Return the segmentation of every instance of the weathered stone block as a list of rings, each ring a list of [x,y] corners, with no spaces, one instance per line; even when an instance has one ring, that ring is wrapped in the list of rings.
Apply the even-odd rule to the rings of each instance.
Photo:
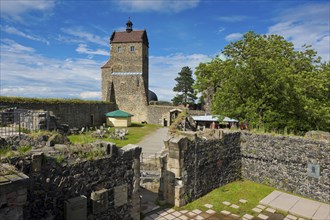
[[[87,220],[87,197],[85,196],[79,196],[65,201],[64,210],[64,216],[65,220],[77,220],[75,219],[83,220]]]
[[[168,163],[167,163],[169,168],[172,169],[172,168],[179,169],[181,168],[180,163],[180,162],[179,158],[168,158]]]
[[[103,212],[107,210],[108,208],[108,190],[106,189],[101,189],[103,190],[96,191],[91,193],[91,197],[92,203],[93,214],[95,214]]]
[[[175,199],[174,203],[175,201],[175,206],[180,207],[185,205],[186,203],[185,198],[184,200],[183,196],[185,192],[185,187],[181,186],[175,186],[174,193],[175,191]]]
[[[117,157],[118,153],[118,149],[114,143],[109,143],[107,144],[107,148],[106,150],[108,155],[110,155],[110,157]]]
[[[31,163],[32,171],[35,172],[40,172],[41,170],[43,157],[43,153],[41,152],[37,153],[36,153],[32,155],[32,165]]]
[[[115,207],[117,207],[121,206],[125,204],[127,204],[128,196],[128,192],[127,184],[125,184],[118,186],[114,187],[114,199]]]

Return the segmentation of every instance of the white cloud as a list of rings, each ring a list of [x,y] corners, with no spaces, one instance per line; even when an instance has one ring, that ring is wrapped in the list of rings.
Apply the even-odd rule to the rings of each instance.
[[[26,13],[32,11],[46,12],[47,11],[51,9],[55,6],[55,0],[35,0],[31,1],[25,0],[3,0],[1,1],[0,2],[0,11],[1,17],[14,19],[15,20],[21,21],[23,20],[21,16]]]
[[[281,15],[274,20],[278,23],[268,28],[268,34],[278,34],[284,36],[288,40],[294,43],[296,49],[302,49],[302,45],[307,44],[312,46],[325,61],[330,60],[330,35],[329,31],[330,23],[330,6],[329,2],[321,4],[310,4],[301,6],[283,11]]]
[[[239,33],[233,33],[228,35],[225,37],[226,42],[227,41],[232,41],[237,40],[243,36],[243,34]]]
[[[199,4],[200,0],[159,0],[155,1],[147,0],[118,0],[114,2],[119,6],[121,10],[126,11],[148,11],[169,12],[179,12],[187,9],[194,8]]]
[[[175,94],[172,90],[176,83],[175,79],[178,75],[182,68],[182,67],[187,66],[191,68],[193,72],[198,65],[202,62],[206,62],[212,60],[209,56],[202,54],[191,54],[187,55],[183,54],[173,54],[166,56],[150,56],[149,61],[150,62],[149,69],[149,85],[150,89],[156,93],[159,100],[169,101],[173,98]]]
[[[249,18],[248,16],[236,15],[232,15],[234,16],[222,16],[216,17],[216,20],[224,22],[239,22],[245,20]]]
[[[48,45],[49,45],[49,42],[46,40],[40,37],[33,36],[25,33],[21,31],[16,29],[16,28],[8,26],[7,24],[5,27],[1,26],[1,29],[6,32],[10,34],[17,35],[31,40],[38,41],[45,43]]]
[[[25,53],[30,52],[34,52],[35,50],[33,48],[24,46],[15,42],[15,41],[8,39],[4,39],[3,38],[1,46],[1,51],[9,51],[13,53],[21,53],[21,52]],[[2,56],[2,53],[1,54]]]
[[[101,73],[100,68],[104,63],[104,61],[97,61],[89,59],[80,59],[76,58],[66,59],[59,59],[46,57],[38,53],[32,48],[19,44],[12,40],[6,39],[1,41],[1,64],[0,68],[1,76],[1,85],[0,94],[6,96],[48,97],[82,98],[85,99],[101,99]],[[175,94],[172,90],[176,83],[175,79],[183,66],[188,66],[194,71],[196,66],[201,62],[206,62],[212,59],[208,56],[203,54],[173,54],[166,56],[150,56],[149,86],[158,96],[159,100],[171,101]],[[84,45],[78,45],[81,51],[85,50],[92,52]]]
[[[219,29],[217,33],[220,34],[221,33],[226,29],[222,27],[220,28]]]
[[[81,92],[79,96],[81,97],[79,98],[86,99],[100,99],[101,95],[102,95],[101,92],[89,91],[85,91],[87,92]]]
[[[78,48],[75,50],[79,53],[87,54],[92,55],[98,55],[109,56],[109,52],[104,50],[98,49],[94,51],[86,47],[88,46],[84,44],[79,44]]]
[[[104,37],[104,38],[101,37],[85,31],[78,27],[73,27],[69,28],[62,28],[62,31],[67,34],[70,35],[77,37],[76,39],[72,39],[72,37],[68,38],[61,36],[60,35],[60,39],[69,42],[79,42],[84,43],[88,42],[104,46],[109,47],[109,41],[108,39]]]
[[[1,63],[0,67],[1,79],[1,85],[0,94],[7,96],[49,97],[58,97],[75,98],[79,97],[84,98],[97,98],[95,92],[93,96],[82,93],[87,90],[93,92],[101,91],[101,75],[100,68],[103,63],[88,59],[58,59],[46,57],[36,53],[34,49],[19,44],[11,40],[6,39],[1,41]]]

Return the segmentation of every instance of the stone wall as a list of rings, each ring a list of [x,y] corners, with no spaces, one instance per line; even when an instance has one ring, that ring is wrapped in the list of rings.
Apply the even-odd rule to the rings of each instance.
[[[175,106],[169,106],[153,105],[149,105],[148,108],[148,118],[147,122],[151,124],[157,124],[164,125],[164,120],[168,121],[167,122],[167,126],[169,126],[170,120],[170,110],[178,108]]]
[[[0,219],[23,220],[24,218],[23,213],[24,205],[26,204],[27,196],[27,189],[29,181],[28,177],[22,173],[16,171],[16,169],[11,165],[6,163],[2,164],[1,162],[0,167]]]
[[[173,120],[174,119],[171,120],[170,110],[184,110],[184,107],[180,106],[171,106],[153,105],[149,105],[148,108],[148,118],[147,122],[151,124],[159,124],[165,126],[164,120],[165,122],[166,120],[167,126],[170,126],[170,124]],[[200,110],[189,110],[189,114],[192,115],[205,115],[205,112]]]
[[[26,156],[22,158],[12,158],[10,162],[19,170],[29,176],[30,183],[28,187],[27,202],[24,208],[24,219],[90,219],[140,219],[140,194],[139,190],[140,174],[140,159],[141,148],[133,145],[129,145],[121,149],[111,146],[108,151],[109,155],[99,159],[95,159],[70,162],[65,160],[61,162],[51,157],[46,156],[41,153],[35,153],[30,156]]]
[[[246,133],[242,133],[241,140],[242,166],[242,177],[257,182],[269,185],[278,189],[294,193],[321,201],[326,202],[330,202],[330,144],[326,141],[316,140],[299,137],[279,136],[265,135]]]
[[[323,140],[317,140],[299,137],[265,135],[242,132],[236,132],[216,130],[208,130],[207,133],[187,133],[180,132],[181,136],[174,137],[165,142],[166,147],[160,159],[161,163],[161,177],[159,194],[162,199],[176,206],[181,206],[198,198],[218,187],[241,178],[268,185],[278,189],[315,199],[324,202],[330,202],[330,146],[329,141]]]
[[[166,202],[178,206],[182,206],[206,194],[212,190],[226,184],[236,180],[240,178],[241,163],[240,156],[239,140],[240,134],[236,133],[226,134],[221,140],[217,139],[208,140],[198,137],[194,133],[190,133],[188,137],[181,136],[170,139],[166,144],[167,155],[161,157],[161,164],[162,168],[161,176],[160,195]]]
[[[74,127],[80,128],[86,126],[101,125],[106,122],[105,114],[112,111],[116,110],[116,106],[114,104],[101,102],[89,103],[70,103],[66,102],[60,103],[54,103],[54,104],[46,102],[8,102],[0,100],[0,108],[9,108],[28,109],[39,110],[52,111],[54,115],[59,119],[59,124],[68,124],[71,128]]]
[[[140,123],[147,120],[148,109],[148,91],[145,86],[142,74],[135,74],[137,75],[131,74],[126,75],[124,74],[112,74],[110,79],[113,87],[113,93],[115,94],[109,96],[115,96],[115,100],[110,100],[116,103],[119,109],[133,114],[132,121]]]

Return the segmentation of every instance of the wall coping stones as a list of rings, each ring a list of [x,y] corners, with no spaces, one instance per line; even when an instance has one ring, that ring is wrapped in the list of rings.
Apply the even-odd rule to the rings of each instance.
[[[17,171],[14,166],[5,163],[1,163],[0,166],[0,193],[1,195],[5,192],[9,190],[15,190],[17,186],[18,187],[24,187],[28,185],[29,181],[29,177],[23,173]]]

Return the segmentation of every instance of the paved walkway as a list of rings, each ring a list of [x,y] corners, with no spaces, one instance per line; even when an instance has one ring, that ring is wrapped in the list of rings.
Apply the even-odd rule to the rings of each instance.
[[[168,128],[165,127],[161,128],[160,128],[154,132],[145,137],[143,140],[136,144],[139,145],[141,148],[142,146],[142,153],[145,155],[153,155],[157,153],[160,153],[164,145],[164,140],[167,138]]]
[[[248,214],[240,215],[236,214],[240,208],[240,206],[244,206],[244,204],[250,202],[244,199],[241,199],[234,204],[227,201],[219,201],[218,203],[224,204],[226,208],[218,212],[212,208],[218,204],[205,204],[206,211],[204,211],[197,209],[191,211],[187,210],[183,210],[177,211],[173,209],[167,209],[154,212],[147,215],[144,219],[149,220],[157,219],[158,220],[167,220],[171,219],[180,220],[195,219],[204,220],[233,220],[237,219],[248,220],[305,220],[309,219],[316,220],[330,220],[330,205],[281,192],[275,190],[259,202],[261,203],[252,209],[253,215]],[[285,215],[278,213],[279,210],[289,213]]]
[[[295,216],[316,220],[330,220],[330,205],[323,203],[303,198],[282,192],[275,190],[270,194],[266,197],[260,201],[260,204],[268,206],[278,210],[284,211],[289,213]]]

